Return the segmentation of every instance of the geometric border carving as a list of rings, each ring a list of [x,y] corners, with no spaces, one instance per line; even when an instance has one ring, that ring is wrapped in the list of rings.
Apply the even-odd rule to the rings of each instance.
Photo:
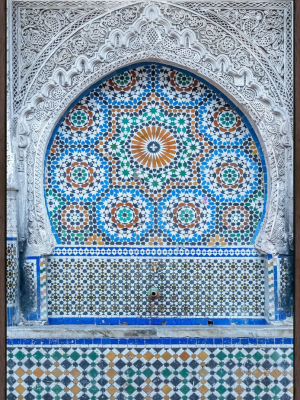
[[[227,95],[248,117],[261,143],[267,165],[268,177],[268,194],[266,214],[255,244],[256,249],[263,254],[287,253],[292,246],[292,148],[293,144],[292,133],[293,123],[292,2],[266,2],[253,3],[242,1],[224,3],[208,2],[161,1],[149,2],[90,2],[82,9],[81,3],[52,1],[48,2],[12,2],[8,8],[12,26],[10,65],[11,80],[10,94],[13,100],[12,125],[18,141],[18,166],[21,182],[26,182],[20,188],[20,201],[27,206],[27,235],[29,256],[51,254],[56,243],[51,231],[44,200],[43,181],[44,160],[47,146],[54,128],[62,114],[75,98],[91,85],[115,70],[134,63],[146,61],[164,62],[188,70],[210,82]]]

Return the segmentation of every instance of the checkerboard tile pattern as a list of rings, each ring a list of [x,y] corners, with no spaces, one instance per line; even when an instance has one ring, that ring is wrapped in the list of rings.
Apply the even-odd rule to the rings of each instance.
[[[13,240],[7,240],[6,249],[6,291],[7,307],[14,307],[16,303],[16,296],[18,292],[18,244],[17,239]]]
[[[199,400],[288,400],[293,398],[293,350],[291,346],[280,347],[242,346],[179,346],[106,346],[68,345],[44,346],[16,346],[7,348],[7,400],[80,400],[106,400]]]
[[[61,317],[68,316],[79,317],[83,316],[124,317],[200,317],[239,316],[260,317],[264,316],[264,258],[242,259],[178,259],[172,258],[161,260],[137,258],[127,258],[63,257],[49,257],[47,266],[48,294],[48,317]],[[157,300],[150,302],[147,297],[147,290],[151,287],[158,288],[160,295]]]

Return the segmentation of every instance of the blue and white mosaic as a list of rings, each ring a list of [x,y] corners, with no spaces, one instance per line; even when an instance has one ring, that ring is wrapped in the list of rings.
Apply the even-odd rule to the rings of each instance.
[[[45,169],[45,189],[48,212],[59,243],[63,245],[110,246],[175,246],[179,245],[202,246],[248,246],[252,244],[264,211],[266,175],[259,144],[252,129],[241,113],[219,92],[187,73],[157,64],[147,64],[117,73],[91,89],[71,108],[56,129],[48,150]]]

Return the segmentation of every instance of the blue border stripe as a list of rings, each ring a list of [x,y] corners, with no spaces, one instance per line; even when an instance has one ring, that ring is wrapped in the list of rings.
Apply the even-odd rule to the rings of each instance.
[[[250,346],[265,345],[269,346],[292,345],[294,344],[294,338],[245,338],[241,337],[237,338],[231,338],[225,337],[223,338],[118,338],[100,338],[62,339],[55,338],[51,339],[27,339],[23,338],[7,339],[7,346],[36,345],[49,345],[53,346],[58,345],[138,345],[176,345],[197,346],[201,345],[206,346],[212,345],[215,346],[221,345],[219,346]]]
[[[172,247],[163,247],[121,246],[57,246],[50,257],[68,257],[72,256],[81,257],[136,257],[154,257],[154,256],[162,258],[185,257],[191,257],[195,258],[200,257],[210,257],[217,258],[232,257],[251,258],[256,257],[265,258],[256,251],[254,247],[188,247],[184,246]]]
[[[122,318],[118,317],[114,318],[100,318],[88,317],[84,318],[68,317],[48,317],[48,325],[125,325],[175,325],[194,325],[192,326],[211,325],[207,322],[210,321],[215,325],[229,325],[233,324],[238,325],[250,325],[254,326],[259,325],[268,325],[267,320],[262,318],[191,318]]]
[[[6,240],[9,241],[16,241],[19,239],[16,237],[6,237]]]

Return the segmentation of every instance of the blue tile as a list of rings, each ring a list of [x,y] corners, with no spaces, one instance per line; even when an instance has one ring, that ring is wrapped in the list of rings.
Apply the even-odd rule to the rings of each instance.
[[[222,345],[223,343],[223,339],[221,338],[214,338],[214,344],[217,345]]]
[[[186,338],[180,338],[179,340],[179,344],[187,345],[188,343],[188,339]]]
[[[257,338],[249,338],[249,344],[256,345],[257,343]]]
[[[259,345],[264,344],[266,344],[266,339],[264,338],[258,338],[258,343]]]

